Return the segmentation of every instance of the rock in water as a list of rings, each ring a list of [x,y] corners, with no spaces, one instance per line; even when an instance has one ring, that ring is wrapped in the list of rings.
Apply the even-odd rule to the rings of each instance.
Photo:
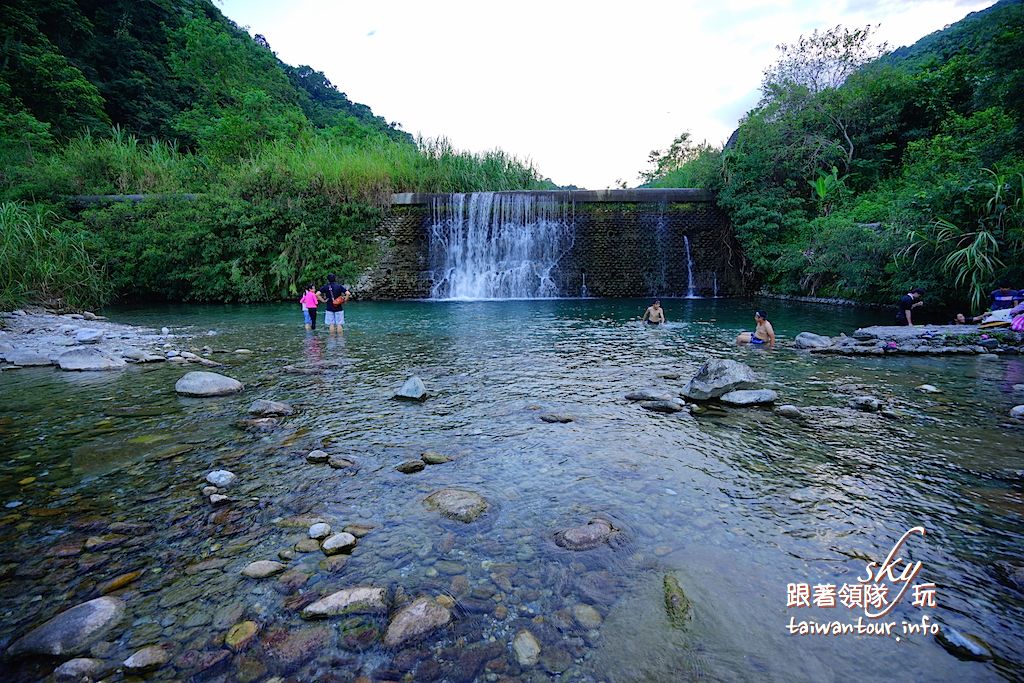
[[[535,666],[539,660],[541,649],[541,645],[534,635],[526,629],[522,629],[516,635],[513,640],[512,647],[518,662],[521,666]]]
[[[444,464],[451,461],[453,458],[447,455],[432,451],[426,451],[421,454],[421,459],[425,464],[430,465]]]
[[[124,602],[116,598],[106,596],[80,604],[59,614],[16,641],[7,650],[7,655],[32,654],[62,656],[84,652],[94,643],[99,640],[123,618],[125,610]]]
[[[389,647],[395,647],[407,641],[425,634],[447,624],[451,619],[451,614],[449,610],[428,597],[420,597],[397,613],[389,625],[384,637],[384,644]]]
[[[751,388],[757,380],[756,374],[747,365],[728,359],[713,359],[708,360],[688,383],[683,390],[683,395],[692,400],[707,400],[719,397],[726,393],[739,389]]]
[[[55,683],[80,683],[84,681],[98,680],[103,672],[105,665],[102,660],[90,658],[75,658],[64,663],[54,670],[53,675]]]
[[[675,413],[684,410],[684,405],[671,399],[669,400],[648,400],[642,401],[638,404],[644,409],[656,412],[669,413]]]
[[[778,397],[777,391],[769,390],[740,390],[728,392],[720,397],[721,401],[730,405],[743,406],[773,403]]]
[[[121,358],[113,358],[106,355],[97,349],[93,348],[76,348],[61,354],[57,359],[57,363],[62,370],[73,371],[100,371],[120,369],[126,367],[126,362]]]
[[[927,393],[934,394],[943,393],[941,389],[929,384],[923,384],[916,387],[916,390],[923,393]]]
[[[427,398],[427,394],[424,383],[418,376],[412,376],[406,380],[402,386],[394,396],[395,400],[422,401]]]
[[[775,408],[774,412],[779,416],[798,420],[806,417],[804,413],[796,405],[786,404]]]
[[[796,348],[804,349],[823,348],[831,347],[832,343],[831,338],[808,332],[801,332],[794,340]]]
[[[326,556],[334,555],[351,550],[356,544],[356,539],[352,534],[345,532],[341,532],[330,536],[322,542],[321,549]]]
[[[154,670],[159,668],[169,661],[169,656],[166,650],[159,646],[148,646],[137,651],[125,660],[123,664],[127,672],[136,674]]]
[[[225,637],[225,645],[234,652],[238,652],[243,649],[252,642],[259,630],[259,625],[255,622],[247,620],[236,624],[231,627]]]
[[[327,462],[330,460],[329,454],[321,450],[314,450],[307,454],[306,459],[308,462],[316,464]]]
[[[1019,405],[1011,409],[1010,414],[1010,418],[1020,419],[1024,419],[1024,405]]]
[[[648,388],[631,392],[625,395],[625,399],[632,401],[671,401],[674,397],[662,389]]]
[[[849,404],[851,407],[864,412],[878,412],[882,407],[882,402],[877,398],[869,396],[859,396],[850,399]]]
[[[394,468],[399,472],[407,474],[410,474],[422,471],[426,465],[425,461],[421,460],[415,460],[405,461]]]
[[[452,519],[466,523],[472,522],[480,516],[488,507],[487,501],[479,495],[473,492],[460,489],[446,488],[433,493],[422,502],[427,509],[439,511],[443,515]]]
[[[616,531],[609,521],[601,518],[595,518],[585,525],[557,532],[555,536],[555,543],[563,548],[578,551],[593,549],[607,542]]]
[[[327,538],[331,533],[331,528],[329,524],[323,522],[319,522],[310,526],[308,530],[308,535],[310,539],[321,540]]]
[[[561,424],[573,422],[574,418],[569,415],[561,413],[549,413],[540,415],[540,419],[546,423]]]
[[[287,568],[284,564],[274,561],[263,560],[253,562],[246,566],[241,573],[247,577],[260,579],[269,577],[283,572]]]
[[[993,655],[988,645],[978,637],[971,634],[965,634],[949,626],[941,625],[939,631],[935,637],[937,642],[946,650],[958,658],[975,661],[984,661],[992,659]]]
[[[237,393],[243,390],[244,386],[241,382],[217,373],[202,371],[190,371],[176,382],[175,389],[177,393],[185,396],[200,397],[222,396]]]
[[[302,610],[301,616],[306,619],[313,619],[352,613],[387,613],[387,592],[385,588],[366,586],[361,586],[341,590],[331,594],[309,605]]]
[[[250,415],[254,415],[263,417],[286,416],[291,415],[295,412],[292,407],[286,403],[262,399],[258,399],[251,404],[248,411]]]
[[[4,357],[8,363],[22,367],[45,366],[53,365],[55,362],[46,355],[32,351],[18,350],[3,353]]]
[[[85,344],[86,343],[95,343],[99,341],[103,338],[104,334],[102,330],[84,328],[78,330],[75,334],[74,338],[77,343]]]
[[[684,628],[688,619],[691,605],[675,576],[670,574],[666,574],[663,581],[666,612],[671,625],[676,628]]]
[[[234,484],[237,480],[237,476],[231,472],[226,470],[216,470],[207,474],[206,481],[215,486],[221,488],[228,488]]]

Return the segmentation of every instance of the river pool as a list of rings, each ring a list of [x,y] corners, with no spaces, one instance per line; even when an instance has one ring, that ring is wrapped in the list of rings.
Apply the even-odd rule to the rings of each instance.
[[[669,325],[650,329],[637,322],[647,302],[636,300],[353,303],[343,336],[303,332],[297,306],[180,306],[109,311],[112,321],[171,328],[179,348],[211,346],[225,373],[247,384],[243,393],[219,399],[180,399],[172,387],[187,368],[168,363],[133,366],[122,372],[74,374],[48,368],[5,371],[0,377],[0,575],[0,648],[61,610],[99,595],[103,582],[138,570],[116,594],[126,602],[129,614],[92,653],[116,663],[144,645],[164,645],[173,658],[150,679],[257,680],[413,680],[718,681],[1019,680],[1024,662],[1024,594],[1011,575],[1024,566],[1023,426],[1008,419],[1009,408],[1024,401],[1024,357],[816,357],[791,347],[800,331],[834,334],[889,319],[889,312],[756,300],[665,300]],[[901,556],[923,563],[914,583],[935,583],[935,607],[913,606],[909,593],[884,620],[897,623],[890,635],[791,635],[789,621],[856,622],[861,609],[787,607],[787,585],[854,585],[870,559],[881,561],[907,529],[921,525],[928,535],[909,538]],[[677,391],[711,355],[749,364],[784,403],[823,408],[807,421],[786,419],[765,408],[711,408],[698,415],[653,413],[623,398],[631,390],[654,386]],[[352,616],[305,622],[298,611],[323,594],[356,585],[386,586],[393,609],[419,595],[454,599],[452,623],[398,649],[382,646],[387,616]],[[285,553],[288,574],[257,581],[238,574],[252,560],[273,560],[307,536],[300,516],[325,518],[336,530],[351,524],[372,526],[345,562],[327,566],[320,551]],[[962,661],[927,635],[902,633],[902,622],[921,623],[922,616],[977,635],[992,647],[994,662]],[[446,486],[472,490],[487,499],[490,508],[473,523],[448,520],[421,504],[430,493]],[[554,544],[555,532],[604,517],[618,530],[613,543],[572,552]],[[247,432],[237,424],[258,397],[288,402],[299,411],[269,432]],[[775,350],[735,346],[735,334],[751,327],[754,307],[767,307],[781,341]],[[239,475],[228,506],[213,509],[201,492],[207,471],[223,468]],[[6,680],[38,680],[59,661],[0,661]],[[673,624],[666,615],[665,576],[676,578],[691,604],[687,618]],[[431,397],[423,403],[397,403],[390,396],[410,373],[423,378]],[[541,644],[538,663],[522,664],[509,643],[525,629]],[[881,398],[893,411],[889,417],[846,409],[849,398],[863,393]],[[236,652],[223,647],[228,628],[250,619],[260,630]],[[428,450],[455,458],[408,475],[394,468]],[[315,447],[356,462],[349,470],[308,463],[305,455]],[[567,413],[574,421],[549,424],[539,417]],[[944,393],[919,393],[926,382]]]

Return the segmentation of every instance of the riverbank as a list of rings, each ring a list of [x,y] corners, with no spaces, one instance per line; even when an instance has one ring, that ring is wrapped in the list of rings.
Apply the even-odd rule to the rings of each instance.
[[[1013,355],[1024,354],[1024,335],[1006,328],[982,330],[976,325],[926,325],[909,327],[899,326],[873,326],[857,329],[849,336],[842,334],[836,337],[827,337],[805,332],[796,337],[796,346],[818,354],[855,355],[906,355],[999,354]]]
[[[0,371],[32,367],[54,366],[65,371],[109,371],[122,369],[131,364],[162,362],[193,363],[215,368],[221,364],[205,357],[215,352],[208,344],[200,348],[188,345],[191,337],[172,334],[169,328],[158,330],[112,322],[91,312],[60,314],[40,308],[27,310],[20,309],[0,315]]]

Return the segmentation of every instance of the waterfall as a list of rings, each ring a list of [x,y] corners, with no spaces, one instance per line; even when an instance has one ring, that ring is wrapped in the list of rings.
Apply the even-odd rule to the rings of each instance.
[[[717,270],[713,274],[713,297],[718,299],[718,291],[717,274]]]
[[[454,194],[434,200],[432,221],[428,233],[429,260],[433,275],[431,299],[487,299],[548,298],[560,296],[557,268],[560,260],[573,246],[575,235],[572,205],[542,194],[488,193]]]
[[[693,273],[694,263],[692,257],[688,236],[684,235],[683,237],[687,261],[687,298],[697,298],[695,292]]]
[[[582,277],[582,281],[580,293],[581,298],[589,298],[589,291],[586,285],[586,273],[585,271],[581,273]]]

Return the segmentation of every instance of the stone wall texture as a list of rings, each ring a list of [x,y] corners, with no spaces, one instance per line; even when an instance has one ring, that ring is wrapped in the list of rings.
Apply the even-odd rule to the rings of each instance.
[[[605,297],[686,296],[690,289],[684,236],[688,239],[692,261],[693,293],[700,296],[745,294],[749,285],[743,274],[743,258],[727,218],[705,193],[696,201],[619,201],[603,198],[597,201],[574,201],[571,209],[575,225],[574,246],[559,264],[555,278],[563,296],[581,296],[585,283],[587,295]],[[357,287],[359,295],[370,298],[427,298],[430,294],[433,275],[429,268],[428,228],[433,214],[427,195],[405,196],[416,198],[392,206],[377,230],[378,260],[376,266],[363,275]],[[634,191],[627,198],[639,198]]]

